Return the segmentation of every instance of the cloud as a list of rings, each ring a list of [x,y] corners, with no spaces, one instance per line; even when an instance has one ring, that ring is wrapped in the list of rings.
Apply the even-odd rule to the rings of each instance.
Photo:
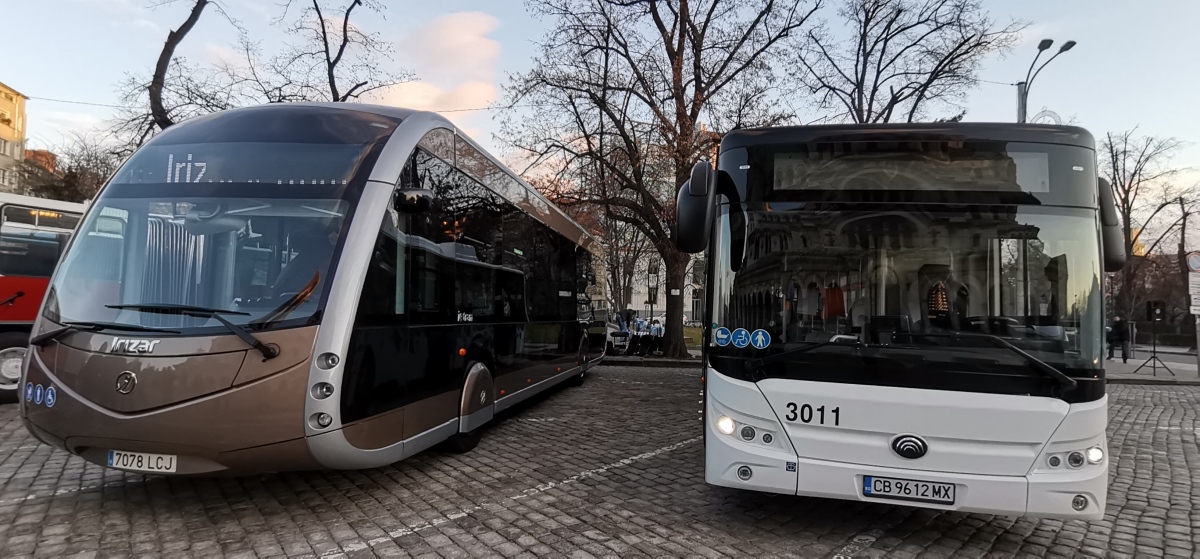
[[[498,19],[481,12],[458,12],[442,16],[422,26],[398,42],[398,52],[413,54],[404,60],[422,80],[438,83],[448,81],[490,81],[494,79],[500,54],[500,43],[486,36],[499,26]]]
[[[498,27],[499,22],[491,16],[480,12],[458,12],[439,17],[419,27],[397,43],[398,51],[410,55],[400,57],[403,64],[414,71],[420,81],[396,85],[378,93],[375,98],[383,104],[441,112],[471,137],[485,141],[481,127],[489,120],[487,111],[444,112],[487,107],[498,98],[499,84],[497,80],[500,44],[486,36]]]
[[[48,111],[41,113],[30,111],[28,118],[31,144],[43,148],[52,148],[61,144],[75,134],[86,134],[91,133],[103,127],[105,123],[104,118],[89,113],[54,111]]]

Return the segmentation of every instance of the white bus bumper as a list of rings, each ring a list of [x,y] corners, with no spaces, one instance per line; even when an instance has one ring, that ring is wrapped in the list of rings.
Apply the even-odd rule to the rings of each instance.
[[[1089,520],[1102,518],[1105,510],[1108,468],[1107,456],[1102,463],[1077,469],[1051,469],[1038,465],[1025,476],[986,475],[919,470],[848,463],[799,457],[763,396],[753,384],[722,377],[709,370],[709,382],[723,384],[721,394],[726,406],[711,397],[706,398],[705,437],[705,476],[707,484],[757,491],[991,514]],[[955,497],[953,505],[898,500],[863,495],[863,475],[955,485]],[[716,421],[721,416],[732,417],[736,423],[735,433],[729,435],[718,432]],[[1064,446],[1102,444],[1107,455],[1107,447],[1103,434]],[[754,428],[754,435],[749,441],[742,437],[741,429],[747,426]],[[1087,501],[1081,510],[1075,507],[1077,495]],[[764,435],[770,435],[770,443],[764,443]]]

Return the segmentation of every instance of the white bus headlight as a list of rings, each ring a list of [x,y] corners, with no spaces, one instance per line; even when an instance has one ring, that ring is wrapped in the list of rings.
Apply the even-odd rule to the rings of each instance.
[[[715,424],[720,432],[726,435],[732,435],[735,429],[735,423],[732,418],[725,416],[720,416]]]
[[[1085,459],[1083,454],[1078,451],[1074,451],[1069,454],[1067,458],[1068,465],[1069,465],[1073,468],[1077,468],[1083,465]]]
[[[1087,461],[1092,464],[1098,464],[1102,462],[1104,458],[1104,453],[1101,447],[1096,446],[1088,449],[1086,453]]]

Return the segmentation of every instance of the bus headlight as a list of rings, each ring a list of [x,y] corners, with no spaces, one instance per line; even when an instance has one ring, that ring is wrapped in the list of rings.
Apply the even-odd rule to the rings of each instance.
[[[732,435],[735,429],[735,423],[732,418],[725,416],[720,416],[716,423],[717,429],[722,433],[726,435]]]
[[[1086,457],[1088,462],[1092,464],[1098,464],[1103,461],[1104,457],[1104,453],[1102,448],[1098,446],[1095,446],[1088,449],[1086,453]]]
[[[1073,468],[1077,468],[1083,465],[1085,459],[1083,454],[1078,451],[1074,451],[1069,454],[1067,458],[1068,465]]]

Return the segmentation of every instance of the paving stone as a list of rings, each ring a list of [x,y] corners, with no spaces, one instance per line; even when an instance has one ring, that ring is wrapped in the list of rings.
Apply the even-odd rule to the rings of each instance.
[[[698,398],[699,373],[685,370],[602,367],[590,373],[584,387],[554,390],[499,416],[478,448],[462,456],[430,451],[391,466],[363,472],[325,471],[225,479],[158,478],[106,470],[38,443],[23,429],[13,405],[0,406],[0,557],[77,555],[83,557],[163,556],[298,557],[588,557],[739,556],[974,557],[999,555],[1192,557],[1200,547],[1200,508],[1192,471],[1200,467],[1197,439],[1200,387],[1113,385],[1110,389],[1110,486],[1106,519],[1090,523],[1014,518],[743,492],[707,486],[703,481]]]

